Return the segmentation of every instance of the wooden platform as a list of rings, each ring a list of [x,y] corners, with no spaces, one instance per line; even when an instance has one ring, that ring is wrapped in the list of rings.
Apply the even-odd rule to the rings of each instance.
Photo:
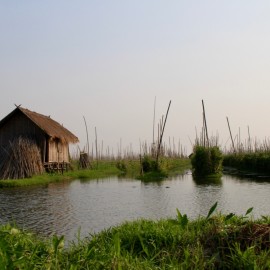
[[[68,171],[70,168],[70,163],[68,162],[46,162],[45,164],[44,162],[44,167],[46,171],[52,173],[52,172],[63,173],[64,171]]]

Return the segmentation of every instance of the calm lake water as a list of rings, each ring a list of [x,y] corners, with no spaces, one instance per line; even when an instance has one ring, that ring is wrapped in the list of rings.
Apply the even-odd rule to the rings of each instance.
[[[133,179],[113,177],[99,180],[76,180],[69,182],[50,184],[46,186],[5,189],[0,189],[0,222],[3,223],[15,221],[21,227],[29,229],[42,235],[65,235],[66,240],[75,240],[80,229],[81,238],[126,221],[131,221],[139,218],[158,219],[169,217],[176,217],[176,208],[193,219],[199,216],[206,216],[211,206],[217,201],[218,205],[217,210],[225,214],[232,212],[243,216],[248,208],[255,207],[252,213],[254,218],[264,215],[270,215],[270,179],[264,179],[240,178],[224,174],[219,181],[199,183],[193,179],[191,173],[158,182],[146,183]]]

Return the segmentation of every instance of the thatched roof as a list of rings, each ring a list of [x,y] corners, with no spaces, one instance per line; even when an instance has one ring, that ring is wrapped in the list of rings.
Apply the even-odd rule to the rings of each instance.
[[[0,122],[0,128],[7,121],[15,114],[19,112],[23,113],[27,118],[28,118],[46,134],[50,137],[53,138],[57,138],[64,142],[71,143],[75,143],[79,141],[77,137],[67,129],[54,120],[49,117],[51,116],[47,116],[28,110],[28,109],[17,106],[15,110],[14,110],[8,115],[3,119]]]

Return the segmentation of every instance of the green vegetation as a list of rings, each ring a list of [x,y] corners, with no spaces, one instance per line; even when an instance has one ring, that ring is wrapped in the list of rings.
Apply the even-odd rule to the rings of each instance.
[[[9,225],[0,226],[0,269],[131,269],[270,269],[270,244],[269,240],[270,218],[266,217],[256,220],[247,218],[253,208],[248,209],[244,216],[237,216],[231,213],[227,215],[219,214],[212,216],[217,206],[217,202],[210,209],[207,217],[202,217],[192,221],[188,219],[187,215],[183,215],[177,209],[177,218],[157,221],[139,220],[132,222],[127,222],[119,226],[105,230],[84,240],[79,239],[71,243],[65,249],[64,238],[55,236],[49,239],[43,240],[30,233]]]
[[[191,168],[190,160],[187,158],[179,158],[161,157],[157,166],[155,159],[148,155],[146,155],[140,160],[122,160],[117,162],[117,168],[122,171],[125,176],[133,177],[145,181],[154,181],[163,179],[169,176],[171,176],[184,173],[184,171]]]
[[[208,133],[205,110],[204,102],[202,99],[203,117],[203,125],[199,138],[196,131],[196,136],[195,143],[193,146],[193,152],[191,156],[191,161],[193,172],[193,176],[198,179],[207,176],[214,176],[221,175],[222,169],[222,162],[223,156],[221,151],[218,145],[218,136],[213,136],[209,138]]]
[[[163,165],[161,162],[161,157],[158,162],[156,159],[149,155],[144,155],[141,161],[141,173],[137,178],[142,180],[143,181],[154,181],[161,180],[167,177],[168,175],[168,171]]]
[[[264,173],[270,173],[270,151],[257,151],[255,152],[244,152],[232,153],[224,155],[223,165],[236,168],[240,170],[246,170]]]
[[[45,173],[41,175],[37,175],[30,178],[11,180],[0,180],[0,187],[14,187],[34,185],[47,184],[54,182],[66,181],[76,179],[94,179],[103,178],[114,175],[117,175],[121,172],[115,167],[116,162],[112,161],[99,161],[98,167],[94,165],[92,169],[82,170],[71,170],[62,174],[60,173]]]
[[[96,179],[103,178],[115,175],[124,175],[128,177],[137,178],[139,177],[141,168],[140,161],[136,159],[125,159],[117,161],[111,161],[101,160],[96,164],[92,164],[92,169],[76,169],[65,172],[63,174],[59,173],[45,173],[41,175],[37,175],[30,178],[11,180],[0,180],[0,188],[7,187],[15,187],[35,185],[41,185],[48,184],[53,182],[68,181],[75,179]],[[188,159],[176,158],[161,158],[160,162],[162,170],[167,172],[164,174],[163,178],[169,175],[173,175],[179,173],[183,173],[184,170],[190,168],[190,162]],[[161,172],[151,177],[148,176],[152,174],[145,174],[145,179],[149,178],[153,180],[154,179],[160,179]],[[74,167],[78,166],[75,163]]]
[[[224,153],[224,157],[223,164],[226,167],[231,167],[237,169],[239,174],[243,174],[251,172],[257,174],[255,173],[270,174],[270,143],[269,139],[265,139],[262,141],[250,137],[249,130],[248,126],[248,131],[249,137],[241,142],[240,137],[240,128],[239,133],[236,138],[237,138],[236,143],[232,138],[231,134],[232,145],[231,149],[230,149]]]
[[[193,154],[191,158],[191,162],[193,170],[194,170],[194,175],[199,176],[204,176],[216,174],[220,174],[222,170],[222,164],[223,156],[218,146],[212,146],[206,147],[198,144],[194,146]]]

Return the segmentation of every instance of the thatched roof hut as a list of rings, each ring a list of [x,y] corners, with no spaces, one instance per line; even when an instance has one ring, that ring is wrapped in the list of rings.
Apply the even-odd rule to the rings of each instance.
[[[0,121],[0,156],[5,152],[5,148],[14,140],[21,138],[25,138],[30,140],[36,144],[39,149],[41,160],[45,166],[51,163],[69,163],[69,144],[79,142],[78,138],[71,132],[60,124],[48,116],[43,115],[18,106],[13,111]]]

